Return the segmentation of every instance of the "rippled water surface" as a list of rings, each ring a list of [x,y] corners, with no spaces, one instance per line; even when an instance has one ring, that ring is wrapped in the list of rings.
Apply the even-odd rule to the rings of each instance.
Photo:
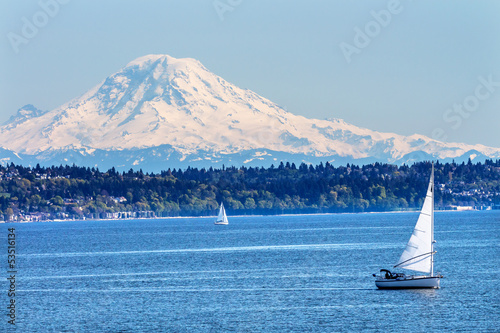
[[[445,276],[439,290],[376,290],[371,274],[382,268],[391,268],[405,247],[417,219],[418,213],[325,215],[262,217],[231,217],[228,226],[214,225],[212,218],[112,221],[61,222],[0,225],[0,240],[3,244],[2,276],[7,276],[7,227],[15,227],[17,240],[16,320],[17,332],[259,332],[412,331],[416,332],[441,331],[497,331],[500,326],[499,293],[499,250],[500,211],[479,212],[437,212],[435,220],[436,256],[435,268]],[[2,301],[7,306],[7,283],[2,278]],[[4,314],[0,328],[9,327]]]

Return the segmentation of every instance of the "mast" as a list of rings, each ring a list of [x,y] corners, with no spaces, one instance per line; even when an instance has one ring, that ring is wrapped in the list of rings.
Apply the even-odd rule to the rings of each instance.
[[[434,164],[432,161],[432,167],[430,183],[431,181],[431,274],[431,278],[434,274],[433,273],[434,262],[433,260],[434,248],[434,199]]]

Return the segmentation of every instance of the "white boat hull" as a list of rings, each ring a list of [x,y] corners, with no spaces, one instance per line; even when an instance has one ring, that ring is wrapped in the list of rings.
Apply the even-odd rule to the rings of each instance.
[[[215,225],[228,225],[228,222],[214,222]]]
[[[409,277],[398,279],[379,279],[375,281],[376,286],[380,289],[401,289],[424,288],[439,288],[440,280],[441,276],[432,276],[434,277],[427,276],[422,277]]]

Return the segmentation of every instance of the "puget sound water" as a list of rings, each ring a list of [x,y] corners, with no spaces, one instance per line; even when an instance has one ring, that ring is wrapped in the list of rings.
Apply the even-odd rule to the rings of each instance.
[[[475,211],[471,212],[436,212],[435,217],[435,271],[444,275],[439,290],[377,290],[372,275],[382,268],[391,269],[405,247],[418,217],[418,213],[344,214],[321,215],[229,217],[229,226],[213,225],[214,218],[186,218],[143,220],[57,222],[19,224],[13,223],[0,225],[2,267],[0,332],[13,328],[9,321],[11,299],[15,300],[15,332],[345,332],[357,331],[412,332],[498,332],[500,327],[499,249],[500,211]],[[15,274],[8,273],[8,228],[15,228]],[[9,295],[13,274],[15,296]]]

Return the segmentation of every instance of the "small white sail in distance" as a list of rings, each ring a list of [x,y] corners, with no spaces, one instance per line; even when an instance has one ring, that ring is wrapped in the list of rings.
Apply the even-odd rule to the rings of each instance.
[[[426,273],[431,273],[433,269],[433,246],[434,238],[433,234],[434,214],[434,169],[432,165],[432,170],[429,184],[425,200],[420,214],[412,234],[399,260],[394,267],[398,267]]]
[[[228,220],[227,217],[223,203],[221,203],[220,209],[215,223],[218,224],[228,224]]]

